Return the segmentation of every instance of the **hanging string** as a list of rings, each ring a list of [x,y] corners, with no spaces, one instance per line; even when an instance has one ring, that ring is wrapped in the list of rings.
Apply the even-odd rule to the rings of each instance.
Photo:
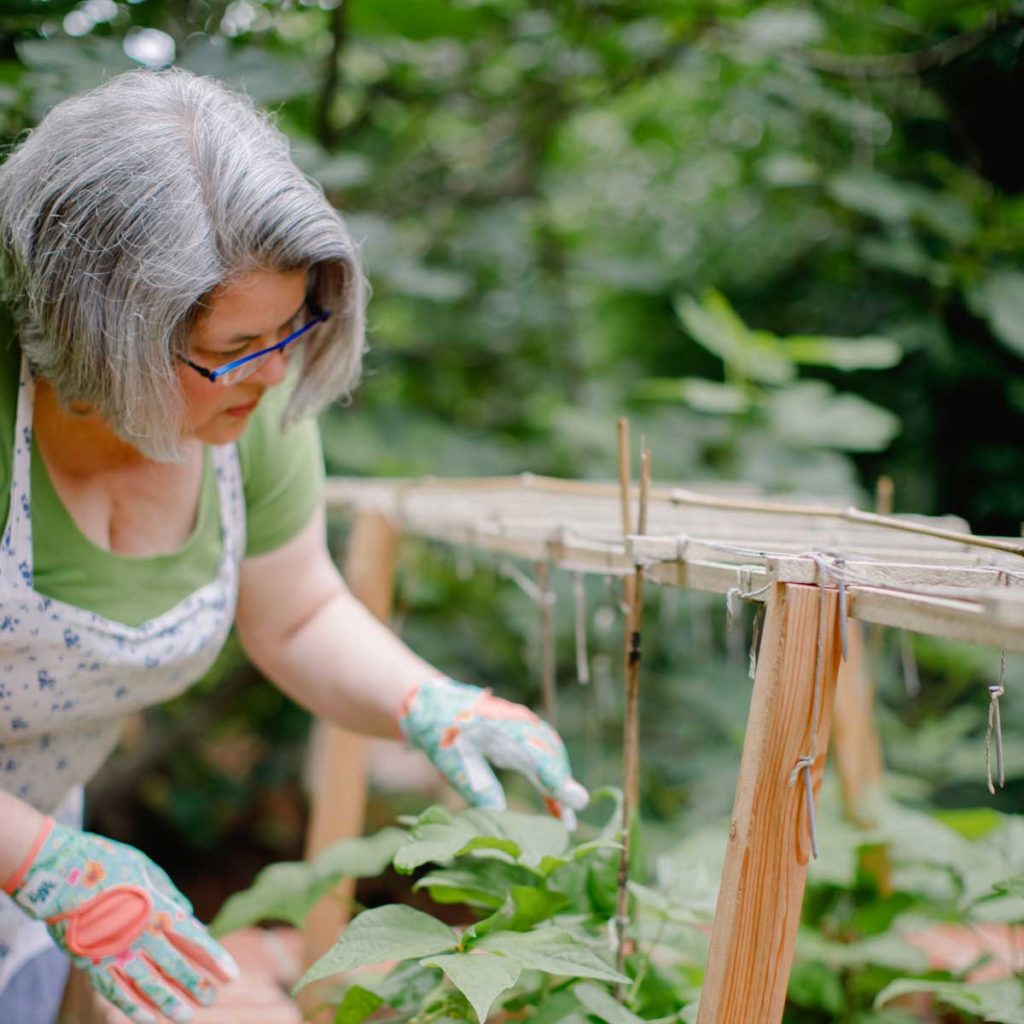
[[[548,563],[540,562],[536,565],[539,582],[531,579],[513,563],[504,560],[499,567],[500,575],[513,581],[537,606],[540,612],[539,637],[541,688],[545,717],[554,727],[557,719],[557,696],[555,676],[554,628],[554,610],[556,596],[549,583],[550,572]]]
[[[996,775],[1000,789],[1005,788],[1005,780],[999,699],[1005,695],[1005,650],[1001,651],[999,684],[988,686],[990,699],[988,711],[988,724],[985,745],[985,753],[987,784],[990,794],[995,795],[995,787],[993,781],[991,752],[993,736],[995,740]]]
[[[456,544],[455,553],[455,565],[456,577],[461,581],[467,581],[472,578],[474,571],[474,562],[472,553],[468,539],[464,543]]]
[[[819,578],[819,586],[824,586],[828,574],[835,580],[838,592],[839,606],[839,622],[842,660],[847,660],[848,644],[847,603],[846,590],[846,578],[851,575],[846,568],[845,558],[839,557],[830,557],[818,552],[810,552],[805,556],[812,559],[817,567]]]
[[[554,605],[556,598],[555,593],[540,586],[513,563],[504,560],[499,567],[499,574],[503,577],[511,580],[532,600],[539,606],[547,604]]]
[[[771,589],[775,582],[771,578],[766,584],[756,590],[752,589],[753,574],[754,570],[759,570],[760,566],[741,566],[737,568],[740,584],[726,591],[726,601],[727,621],[729,628],[733,626],[738,615],[741,600],[752,600]]]
[[[905,631],[901,631],[899,645],[900,657],[905,689],[908,696],[912,698],[916,697],[920,694],[921,688],[920,678],[911,635]]]
[[[588,648],[586,630],[586,598],[583,572],[574,572],[573,577],[573,587],[575,614],[575,645],[577,676],[578,682],[582,685],[590,684],[591,678],[588,656]]]

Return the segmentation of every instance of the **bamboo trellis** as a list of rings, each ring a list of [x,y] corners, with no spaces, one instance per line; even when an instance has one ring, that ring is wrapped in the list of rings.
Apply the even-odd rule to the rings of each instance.
[[[627,577],[641,564],[647,581],[724,595],[732,608],[739,599],[767,604],[724,870],[698,1019],[699,1024],[776,1024],[781,1019],[813,837],[814,812],[836,705],[838,760],[848,810],[854,811],[859,789],[876,781],[880,770],[868,688],[855,682],[864,677],[860,623],[870,623],[1024,652],[1024,539],[975,536],[958,517],[885,516],[812,500],[771,501],[737,491],[654,486],[649,489],[645,532],[623,536],[620,485],[526,476],[465,479],[331,479],[327,486],[328,508],[357,512],[358,536],[349,553],[370,571],[368,581],[349,580],[358,595],[368,591],[381,609],[388,605],[396,534],[432,539],[578,573]],[[333,781],[341,770],[366,785],[363,749],[337,734],[328,746]],[[309,850],[362,829],[359,802],[321,827]],[[307,932],[310,959],[329,945],[344,919],[338,909]],[[336,786],[325,773],[318,809],[334,801]]]

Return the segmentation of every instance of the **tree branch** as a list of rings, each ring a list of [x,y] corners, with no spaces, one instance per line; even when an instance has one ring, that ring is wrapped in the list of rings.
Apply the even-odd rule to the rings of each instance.
[[[790,51],[790,57],[822,73],[856,79],[919,76],[944,66],[977,49],[1001,30],[1011,24],[1023,25],[1024,21],[1019,15],[1008,13],[1001,15],[991,13],[981,27],[955,35],[916,52],[885,55],[847,56],[824,51]]]
[[[340,81],[340,58],[346,42],[348,33],[347,14],[351,0],[341,0],[329,13],[329,26],[332,40],[329,52],[325,61],[323,82],[319,99],[316,134],[321,145],[328,150],[332,149],[338,140],[338,132],[332,121],[331,111]]]

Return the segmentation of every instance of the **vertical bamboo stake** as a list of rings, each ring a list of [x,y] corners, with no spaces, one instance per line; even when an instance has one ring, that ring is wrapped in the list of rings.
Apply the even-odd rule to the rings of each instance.
[[[809,750],[817,751],[810,770],[814,794],[813,808],[824,768],[840,652],[837,624],[838,593],[828,589],[819,605],[819,587],[780,583],[774,587],[766,615],[729,836],[697,1024],[777,1024],[781,1021],[811,851],[811,821],[802,773],[792,784],[794,768]],[[818,661],[819,614],[823,612],[827,624]],[[810,737],[816,703],[818,707],[816,743]]]
[[[367,739],[323,722],[318,722],[315,728],[311,815],[306,840],[306,858],[313,858],[334,841],[362,835],[367,795]],[[388,619],[392,609],[394,571],[398,536],[391,523],[377,512],[363,510],[358,513],[347,542],[344,573],[351,591],[381,622]],[[354,891],[354,883],[350,879],[321,900],[307,918],[304,927],[304,965],[308,967],[331,947],[349,918],[349,907]],[[313,984],[299,999],[307,1009],[315,1003],[317,986]]]
[[[628,920],[628,883],[630,860],[630,837],[632,820],[638,801],[639,773],[639,685],[641,654],[641,631],[643,607],[643,565],[639,562],[635,567],[628,619],[628,636],[626,660],[626,702],[624,727],[623,843],[619,866],[617,898],[617,963],[619,971],[623,969],[626,953],[626,928]],[[638,533],[644,534],[647,524],[647,503],[650,486],[650,449],[644,445],[641,458],[641,474],[638,515]],[[618,990],[620,1001],[625,997],[621,985]]]
[[[876,482],[875,497],[875,510],[877,514],[888,516],[892,514],[894,506],[894,484],[892,478],[886,475],[881,475]],[[870,629],[870,662],[873,669],[877,670],[883,634],[883,627],[879,625],[873,625]]]
[[[620,417],[617,422],[618,434],[618,469],[619,477],[621,518],[624,546],[628,537],[632,532],[632,519],[630,506],[632,489],[630,441],[630,424],[628,418]],[[622,606],[625,611],[623,626],[624,674],[628,681],[630,667],[630,647],[632,628],[631,615],[635,602],[636,574],[622,578],[623,600]],[[636,794],[628,791],[629,781],[628,766],[624,765],[626,777],[625,782],[624,799],[627,805],[631,804],[635,806]],[[624,823],[628,830],[628,824],[624,817]]]

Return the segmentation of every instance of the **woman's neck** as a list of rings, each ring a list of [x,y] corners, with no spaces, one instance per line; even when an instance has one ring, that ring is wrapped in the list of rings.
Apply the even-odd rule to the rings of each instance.
[[[47,464],[66,474],[76,476],[89,476],[100,473],[128,469],[141,466],[150,461],[136,448],[118,436],[106,421],[92,407],[84,407],[80,412],[62,406],[54,390],[45,379],[36,378],[33,429],[41,451],[45,453]]]

